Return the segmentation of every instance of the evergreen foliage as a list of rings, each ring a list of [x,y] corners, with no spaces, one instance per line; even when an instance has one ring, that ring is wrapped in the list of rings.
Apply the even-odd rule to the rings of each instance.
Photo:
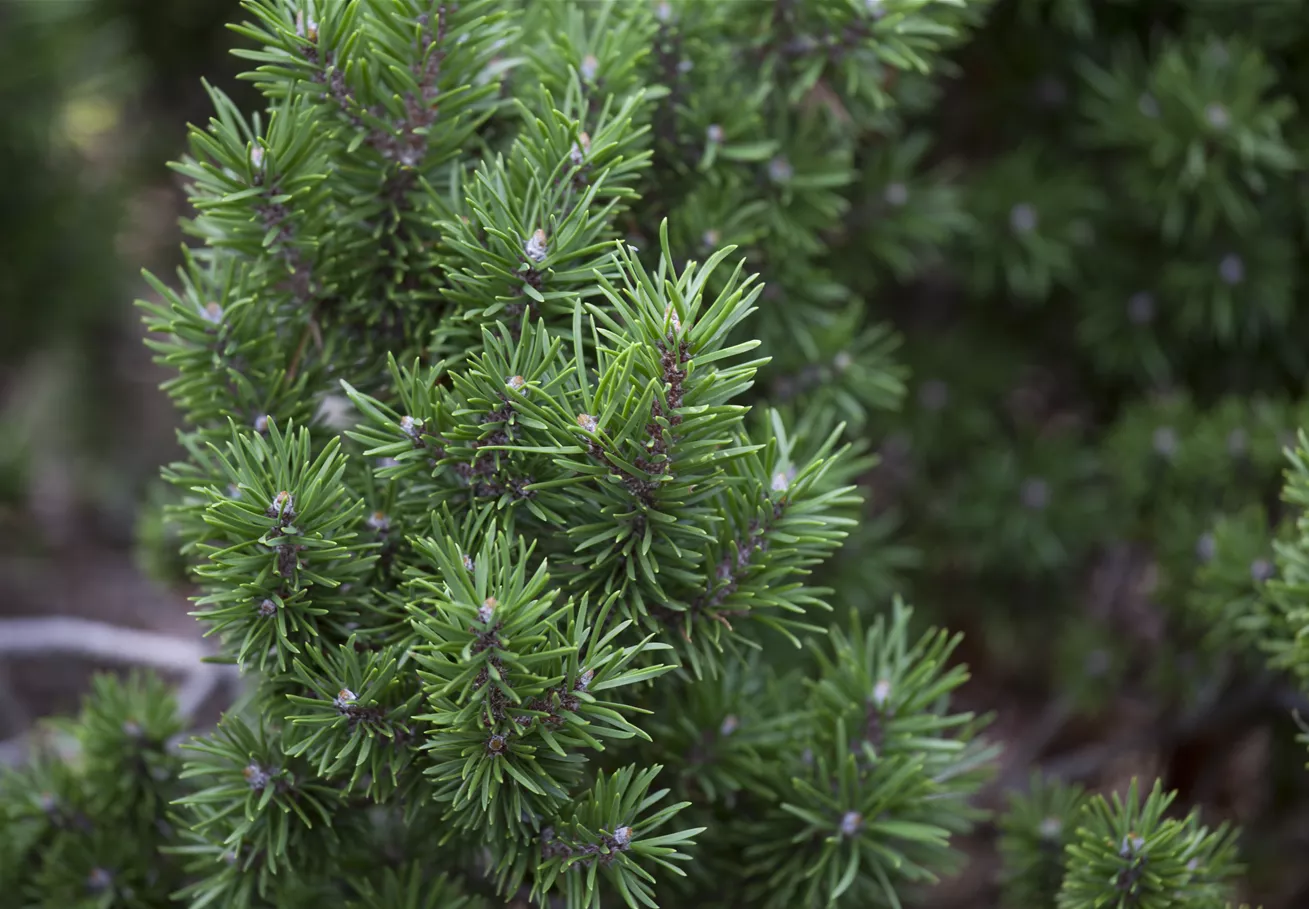
[[[964,863],[960,843],[986,817],[977,797],[995,772],[988,718],[963,707],[958,628],[1027,655],[1027,680],[1094,716],[1123,687],[1147,689],[1169,717],[1192,717],[1251,679],[1304,675],[1306,438],[1278,503],[1287,448],[1302,416],[1298,253],[1304,237],[1296,50],[1307,36],[1294,1],[1260,0],[1247,21],[1212,0],[1165,4],[963,0],[516,3],[509,0],[246,0],[237,51],[265,109],[246,114],[220,86],[207,86],[215,111],[176,164],[194,207],[183,265],[142,309],[183,425],[163,507],[147,526],[156,564],[195,585],[195,615],[251,688],[214,729],[187,736],[157,680],[101,681],[70,731],[77,750],[40,756],[0,789],[0,890],[26,906],[360,907],[607,906],[914,906]],[[998,817],[1002,901],[1016,907],[1228,907],[1244,872],[1233,828],[1179,812],[1164,780],[1107,797],[1038,774]],[[1104,561],[1137,574],[1145,608],[1079,609],[1084,579]],[[983,98],[949,76],[979,59],[1001,62]],[[939,141],[970,149],[966,168],[944,158]]]
[[[1228,880],[1235,870],[1231,857],[1232,843],[1228,829],[1210,831],[1200,826],[1194,813],[1181,820],[1164,817],[1172,797],[1162,793],[1158,785],[1141,801],[1134,780],[1124,800],[1115,795],[1112,804],[1099,795],[1086,806],[1077,838],[1067,849],[1069,867],[1055,903],[1061,907],[1080,907],[1103,902],[1107,881],[1117,892],[1119,905],[1221,907],[1227,906]]]

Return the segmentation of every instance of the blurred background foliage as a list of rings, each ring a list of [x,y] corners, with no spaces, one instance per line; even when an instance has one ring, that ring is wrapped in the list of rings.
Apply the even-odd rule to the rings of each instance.
[[[143,0],[19,0],[0,4],[0,224],[0,506],[5,553],[35,552],[98,536],[119,546],[131,538],[136,504],[170,443],[172,414],[157,401],[157,377],[141,344],[139,318],[130,301],[142,291],[138,268],[170,263],[176,256],[181,193],[162,165],[181,147],[187,121],[208,116],[200,76],[229,81],[235,72],[224,25],[238,9],[230,0],[159,4]]]
[[[147,545],[157,531],[139,505],[155,496],[159,465],[174,452],[174,412],[157,388],[163,377],[143,347],[139,313],[131,302],[146,291],[139,269],[169,270],[179,258],[181,187],[163,166],[184,144],[187,122],[208,116],[201,75],[230,83],[235,73],[226,24],[239,10],[232,0],[201,0],[162,4],[141,0],[5,0],[0,3],[0,351],[0,616],[69,615],[196,637],[199,631],[178,592],[150,582],[142,566],[157,574],[163,546]],[[0,661],[0,743],[14,739],[39,715],[72,713],[97,666],[58,654]],[[237,98],[249,97],[239,83],[231,88]]]

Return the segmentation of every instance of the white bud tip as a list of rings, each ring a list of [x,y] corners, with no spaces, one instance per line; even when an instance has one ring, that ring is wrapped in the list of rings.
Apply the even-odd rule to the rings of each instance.
[[[252,762],[243,769],[243,775],[252,789],[261,790],[267,786],[271,779],[271,775],[256,762]]]
[[[283,517],[292,512],[294,505],[294,501],[292,496],[287,490],[281,490],[273,497],[268,510],[268,517]]]
[[[525,379],[520,375],[515,375],[508,378],[506,382],[508,388],[516,392],[520,392],[525,385]]]
[[[1042,510],[1048,505],[1050,497],[1049,484],[1042,478],[1029,478],[1023,482],[1020,493],[1020,498],[1024,506],[1031,510]]]
[[[840,831],[843,836],[851,837],[857,834],[863,828],[863,817],[859,812],[853,811],[848,811],[841,817],[840,827]]]
[[[1229,454],[1233,456],[1238,456],[1242,454],[1247,450],[1248,444],[1248,435],[1243,428],[1237,427],[1229,432],[1226,442],[1226,446]]]
[[[1219,266],[1220,277],[1229,285],[1236,285],[1243,281],[1245,274],[1245,267],[1242,258],[1235,254],[1229,254],[1222,259]]]
[[[1144,839],[1135,833],[1130,833],[1121,840],[1119,853],[1122,857],[1140,850],[1144,844]]]
[[[1254,561],[1251,566],[1250,571],[1252,579],[1258,583],[1263,583],[1271,579],[1275,574],[1276,570],[1273,564],[1267,559],[1260,558]]]
[[[1129,298],[1127,307],[1129,320],[1134,324],[1141,325],[1149,323],[1153,320],[1155,312],[1155,300],[1153,295],[1147,291],[1138,291]]]
[[[548,247],[546,233],[541,229],[537,229],[523,247],[528,258],[535,262],[541,262],[548,256]]]
[[[311,41],[316,41],[318,36],[318,24],[312,19],[308,20],[307,26],[303,12],[298,12],[296,16],[296,34],[300,37],[306,37]]]
[[[790,180],[793,175],[793,169],[790,163],[786,158],[780,156],[771,160],[768,166],[768,172],[771,179],[775,182],[781,183]]]
[[[666,320],[670,321],[673,332],[680,332],[681,328],[680,320],[676,311],[671,303],[666,307],[665,316]]]
[[[1039,220],[1037,213],[1034,207],[1026,203],[1020,203],[1012,207],[1010,214],[1010,226],[1016,233],[1029,233],[1037,227]]]
[[[624,826],[614,830],[613,839],[616,845],[620,847],[625,847],[629,845],[631,841],[632,831],[630,827]]]
[[[885,706],[891,695],[891,683],[886,678],[878,681],[874,687],[872,698],[874,703],[879,709]]]
[[[1154,432],[1152,440],[1153,447],[1156,453],[1162,456],[1167,457],[1175,453],[1178,445],[1178,440],[1176,432],[1172,427],[1164,426],[1157,428]]]
[[[789,485],[788,479],[786,473],[779,471],[773,476],[771,486],[773,492],[784,492],[788,489]]]
[[[579,133],[578,142],[574,143],[570,150],[570,158],[574,164],[580,166],[591,149],[591,140],[588,133],[584,131]]]
[[[487,597],[479,608],[478,613],[479,621],[485,624],[489,624],[493,616],[497,601],[495,597]]]
[[[462,559],[465,569],[469,571],[473,571],[475,567],[474,561],[469,555],[465,554]]]
[[[588,414],[583,413],[578,415],[576,419],[578,425],[586,431],[590,433],[595,433],[598,429],[598,422],[596,417]]]

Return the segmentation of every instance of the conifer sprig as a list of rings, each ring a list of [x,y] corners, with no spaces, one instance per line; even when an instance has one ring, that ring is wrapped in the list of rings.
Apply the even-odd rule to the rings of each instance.
[[[869,577],[900,556],[879,548],[834,558],[853,533],[881,543],[887,513],[871,524],[860,485],[876,462],[865,434],[905,393],[899,336],[867,314],[866,297],[949,257],[936,248],[959,233],[975,235],[974,286],[1013,291],[1035,305],[1084,276],[1088,221],[1104,215],[1094,176],[1025,150],[994,163],[992,184],[955,191],[926,140],[903,141],[904,116],[935,101],[944,52],[976,24],[986,3],[885,0],[717,4],[483,0],[249,0],[237,32],[264,110],[245,114],[218,87],[176,170],[188,183],[192,247],[172,284],[156,279],[146,321],[183,422],[166,520],[196,586],[196,613],[250,687],[219,725],[174,753],[180,723],[157,683],[99,684],[80,723],[82,762],[43,761],[3,795],[0,867],[28,903],[181,905],[258,909],[329,904],[472,909],[523,901],[539,906],[900,906],[960,865],[955,841],[982,815],[971,802],[988,773],[987,718],[951,706],[968,673],[954,662],[957,635],[911,632],[913,612],[896,598],[885,615],[827,627],[851,560]],[[1172,886],[1210,900],[1233,872],[1229,834],[1164,819],[1162,796],[1082,812],[1058,898],[1070,909],[1103,901],[1124,856],[1105,850],[1102,833],[1131,821]],[[973,503],[1028,498],[1026,518],[997,535],[967,506],[950,513],[988,567],[1066,530],[1044,507],[1053,495],[1076,500],[1060,517],[1095,518],[1081,461],[1018,450],[959,480]],[[1187,186],[1184,208],[1288,172],[1276,109],[1223,135],[1217,183]],[[975,414],[922,432],[919,442],[967,450],[1001,423]],[[1233,112],[1262,97],[1264,67],[1251,55],[1228,88]],[[1281,323],[1284,284],[1273,267],[1258,283],[1261,325]],[[1225,299],[1191,325],[1197,336],[1241,336]],[[1036,567],[1067,566],[1084,552],[1075,538]],[[1246,254],[1252,269],[1286,258],[1277,244]],[[1033,195],[1019,204],[996,190],[1009,174]],[[1157,72],[1181,86],[1190,48]],[[1099,137],[1119,153],[1141,151],[1110,128]],[[1200,281],[1198,264],[1168,278],[1179,289]],[[1156,170],[1190,166],[1171,152],[1153,159]]]

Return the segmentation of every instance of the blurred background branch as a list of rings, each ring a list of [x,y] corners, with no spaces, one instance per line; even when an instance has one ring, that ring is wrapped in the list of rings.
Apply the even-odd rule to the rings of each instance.
[[[137,271],[142,265],[167,273],[179,259],[181,188],[163,165],[184,143],[186,123],[209,116],[200,74],[229,81],[234,73],[225,25],[239,10],[234,0],[195,0],[175,5],[133,0],[21,0],[0,3],[0,203],[0,471],[0,735],[7,758],[20,754],[23,731],[34,716],[71,712],[94,670],[129,662],[171,667],[196,710],[226,673],[201,663],[200,629],[187,614],[186,592],[169,564],[136,564],[137,509],[156,481],[159,464],[173,456],[175,414],[157,389],[162,375],[141,343],[140,321],[131,300],[148,292]]]

